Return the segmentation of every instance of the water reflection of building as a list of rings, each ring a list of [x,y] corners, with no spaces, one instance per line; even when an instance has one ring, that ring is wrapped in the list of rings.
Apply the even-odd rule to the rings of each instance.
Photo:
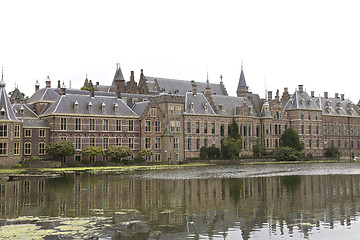
[[[68,175],[62,179],[27,179],[11,182],[1,182],[0,187],[0,218],[13,218],[24,215],[41,216],[59,216],[73,217],[95,215],[111,215],[117,212],[121,212],[125,209],[132,209],[143,216],[152,228],[165,232],[173,232],[211,235],[216,234],[226,234],[229,228],[240,228],[244,239],[248,239],[252,231],[263,226],[268,223],[272,228],[285,225],[291,234],[293,227],[298,225],[302,222],[310,223],[315,226],[323,222],[333,225],[335,220],[345,224],[350,224],[350,220],[360,211],[360,176],[356,175],[321,176],[299,176],[232,179],[198,179],[170,180],[127,178],[111,175]],[[308,230],[303,229],[306,235]]]

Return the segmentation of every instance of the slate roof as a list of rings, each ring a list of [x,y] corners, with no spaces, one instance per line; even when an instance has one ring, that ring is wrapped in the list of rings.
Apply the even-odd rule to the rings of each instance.
[[[132,98],[133,100],[133,98],[137,98],[137,102],[141,102],[145,100],[149,100],[153,97],[155,96],[153,95],[138,94],[124,93],[120,93],[120,97],[122,98],[126,97],[127,98],[126,103],[129,106],[133,106]]]
[[[15,103],[12,107],[14,110],[16,117],[20,119],[23,118],[37,118],[38,116],[31,107],[26,104],[22,103]],[[23,114],[21,114],[21,109],[23,110]]]
[[[316,103],[321,107],[323,116],[324,115],[345,116],[360,116],[360,111],[359,107],[348,99],[344,99],[344,100],[336,98],[317,97],[316,99]]]
[[[194,96],[192,92],[187,92],[185,96],[185,113],[192,114],[201,114],[212,115],[216,115],[215,111],[214,111],[203,93],[199,93],[195,95]]]
[[[55,102],[45,111],[41,114],[43,115],[56,113],[61,114],[75,114],[100,115],[109,116],[107,115],[120,116],[137,116],[135,112],[131,109],[121,100],[114,97],[108,97],[100,96],[90,97],[90,95],[77,95],[68,94],[64,95],[61,95],[59,99]],[[102,105],[105,105],[105,111],[102,110]],[[93,108],[89,109],[89,104],[91,102],[92,107]],[[116,104],[118,110],[116,112]],[[77,102],[77,107],[75,106]]]
[[[26,128],[48,128],[50,127],[47,120],[37,119],[23,119],[23,127]]]
[[[176,94],[185,95],[186,93],[187,92],[192,91],[192,83],[191,81],[171,79],[165,78],[161,78],[155,77],[145,76],[146,80],[146,83],[150,92],[158,93],[163,92],[172,94]],[[211,93],[214,95],[227,95],[227,93],[223,86],[220,84],[209,83],[211,89]],[[197,84],[197,91],[205,93],[206,88],[207,84],[206,82],[196,82],[195,80],[195,84]]]
[[[249,99],[245,97],[241,97],[225,96],[213,95],[212,98],[215,105],[218,110],[218,114],[220,115],[229,116],[235,116],[236,114],[236,108],[239,107],[243,106],[245,100],[247,106],[252,108],[251,109],[251,116],[255,117],[259,117],[259,116],[252,103]],[[224,107],[220,107],[220,105],[222,106]]]
[[[320,108],[316,103],[315,99],[308,95],[307,92],[303,91],[304,92],[296,91],[295,91],[293,95],[290,97],[289,101],[285,104],[285,108],[286,110],[297,109],[317,110],[320,110]]]
[[[10,103],[10,101],[5,89],[6,84],[5,83],[3,79],[3,77],[0,83],[0,121],[6,120],[13,121],[19,121],[16,117],[13,109]],[[2,115],[2,112],[4,112],[4,115]]]
[[[17,87],[16,87],[13,92],[10,98],[11,99],[15,99],[24,100],[24,97],[21,93]]]
[[[147,107],[150,101],[146,101],[142,102],[137,102],[133,105],[132,109],[137,115],[141,116]]]
[[[52,88],[42,88],[35,92],[26,102],[30,104],[36,102],[52,102],[56,101],[59,97],[60,94]]]

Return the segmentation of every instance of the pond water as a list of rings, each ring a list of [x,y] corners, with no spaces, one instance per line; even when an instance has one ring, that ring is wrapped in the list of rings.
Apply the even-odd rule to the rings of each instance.
[[[178,169],[141,171],[113,174],[93,174],[89,173],[67,174],[59,178],[51,179],[31,177],[14,181],[1,180],[0,185],[0,239],[165,239],[355,239],[360,239],[360,163],[323,163],[321,164],[286,164],[186,167]]]

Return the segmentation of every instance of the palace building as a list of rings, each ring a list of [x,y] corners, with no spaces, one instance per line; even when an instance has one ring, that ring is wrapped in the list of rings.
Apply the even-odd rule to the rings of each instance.
[[[117,65],[114,77],[110,85],[102,85],[98,82],[94,83],[86,77],[82,90],[65,87],[59,80],[54,88],[50,79],[46,78],[45,87],[41,89],[39,83],[35,82],[35,92],[26,102],[17,86],[10,97],[6,93],[3,75],[0,84],[0,165],[10,166],[23,160],[30,160],[36,157],[41,159],[46,158],[46,147],[49,142],[65,139],[73,143],[76,150],[76,155],[63,160],[67,162],[87,160],[100,161],[105,160],[100,156],[89,159],[80,155],[84,147],[95,146],[105,149],[113,145],[125,145],[131,148],[135,156],[140,149],[151,149],[155,154],[146,160],[174,163],[187,159],[199,157],[201,147],[208,146],[221,147],[221,143],[228,134],[234,120],[239,127],[239,132],[242,138],[242,156],[252,156],[255,144],[262,144],[269,154],[279,147],[281,136],[288,127],[295,129],[304,145],[304,153],[316,156],[323,156],[327,147],[332,146],[339,148],[342,157],[360,157],[360,107],[348,99],[342,94],[329,97],[326,91],[322,97],[305,91],[301,84],[295,92],[291,93],[285,87],[282,94],[277,90],[274,97],[272,91],[268,91],[264,99],[249,90],[242,66],[236,96],[229,96],[220,75],[219,83],[210,83],[208,79],[204,81],[190,81],[146,76],[142,70],[137,84],[132,70],[129,82],[124,79],[120,65]]]

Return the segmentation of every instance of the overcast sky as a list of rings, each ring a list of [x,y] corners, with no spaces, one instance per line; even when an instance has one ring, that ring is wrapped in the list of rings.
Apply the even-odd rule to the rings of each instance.
[[[45,78],[49,75],[55,88],[57,80],[64,81],[68,87],[70,80],[72,88],[81,88],[86,75],[95,82],[102,84],[111,84],[114,75],[117,61],[121,64],[125,79],[129,80],[130,71],[135,71],[137,82],[139,78],[140,69],[144,69],[144,74],[149,76],[200,81],[206,81],[207,70],[210,82],[219,82],[221,73],[229,95],[235,95],[243,58],[245,78],[251,90],[263,97],[265,89],[282,92],[284,87],[288,87],[291,93],[301,83],[308,92],[314,91],[317,96],[327,90],[332,97],[336,93],[343,93],[355,103],[359,102],[360,70],[360,1],[307,0],[295,1],[290,0],[208,1],[185,0],[177,1],[140,0],[122,1],[74,1],[0,0],[0,63],[4,68],[4,79],[7,85],[7,91],[12,91],[17,83],[20,90],[30,96],[34,91],[34,82],[39,79],[41,87],[45,87]]]

